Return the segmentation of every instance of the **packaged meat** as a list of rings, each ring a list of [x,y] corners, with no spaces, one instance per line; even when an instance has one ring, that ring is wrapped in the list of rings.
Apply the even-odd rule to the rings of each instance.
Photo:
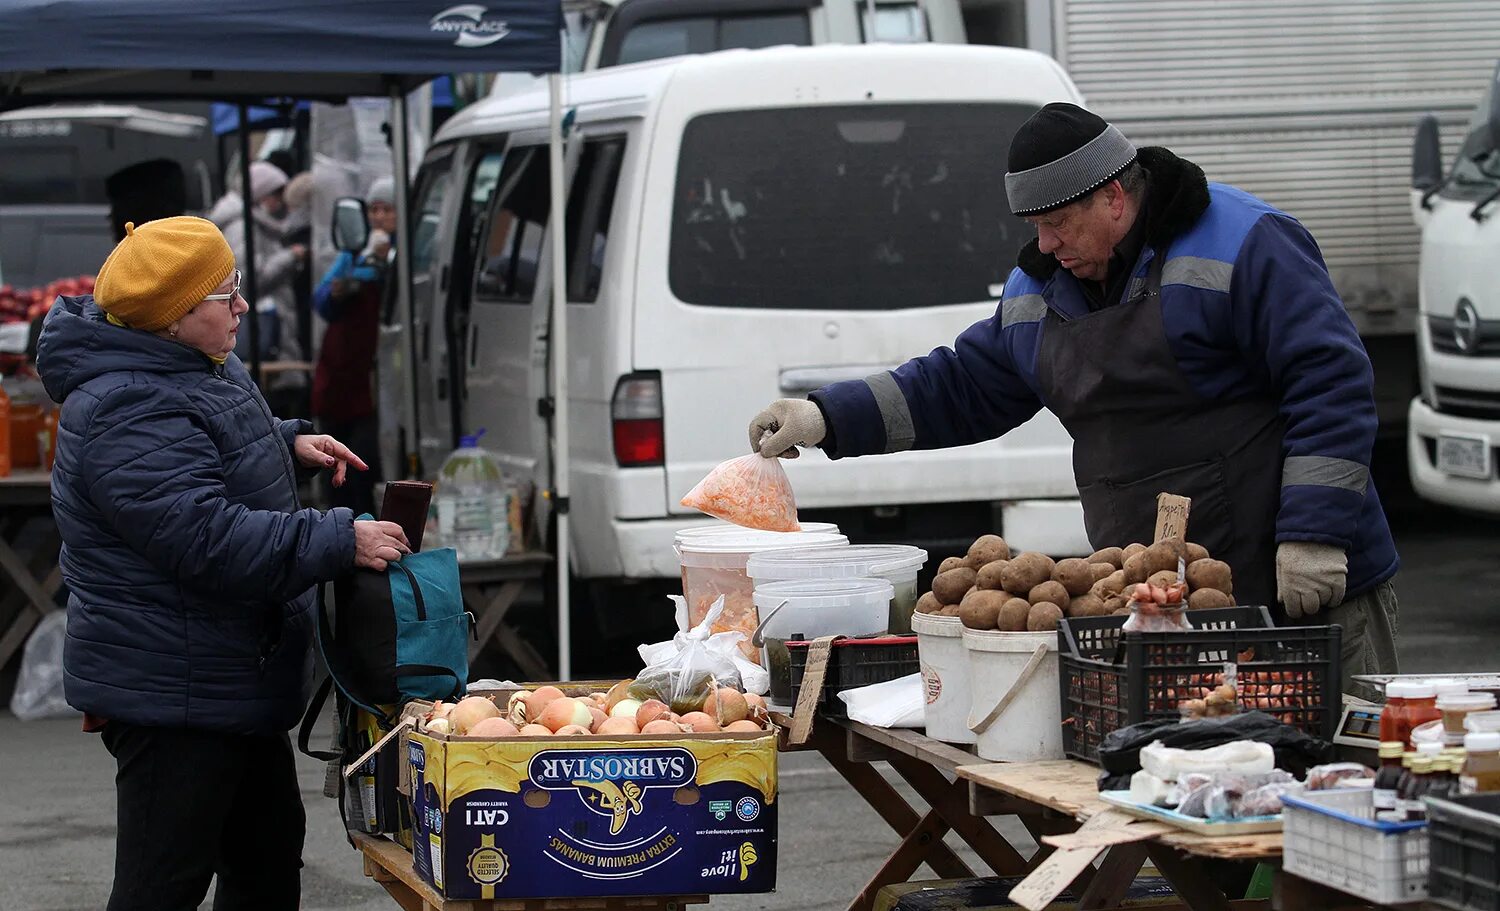
[[[1212,776],[1202,773],[1189,773],[1181,778],[1172,788],[1167,798],[1167,806],[1180,806],[1187,796],[1194,791],[1211,784],[1213,780]]]
[[[770,531],[791,532],[799,531],[795,500],[789,479],[778,459],[768,459],[753,453],[720,463],[681,500],[682,505],[748,528]]]
[[[1350,786],[1347,782],[1359,779],[1372,779],[1376,776],[1374,771],[1359,763],[1344,762],[1318,766],[1309,770],[1306,779],[1307,789],[1312,791],[1325,790]]]

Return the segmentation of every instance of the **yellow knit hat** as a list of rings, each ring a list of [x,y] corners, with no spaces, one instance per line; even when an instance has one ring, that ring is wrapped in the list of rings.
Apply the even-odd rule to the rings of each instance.
[[[126,234],[99,269],[94,288],[94,300],[113,322],[149,332],[165,328],[189,312],[232,273],[235,265],[233,252],[214,222],[191,216],[176,216],[143,223],[138,229],[131,221],[125,224]]]

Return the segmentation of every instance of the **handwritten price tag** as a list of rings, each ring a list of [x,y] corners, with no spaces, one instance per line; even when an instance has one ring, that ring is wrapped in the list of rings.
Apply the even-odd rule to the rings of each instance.
[[[1155,529],[1154,542],[1174,538],[1185,542],[1191,502],[1190,498],[1163,492],[1158,495],[1158,509]]]
[[[1028,911],[1042,911],[1078,877],[1109,844],[1058,849],[1009,893],[1010,900]],[[1102,835],[1107,832],[1126,828],[1136,821],[1131,817],[1113,810],[1106,810],[1095,815],[1083,824],[1075,835],[1084,837],[1086,833]]]

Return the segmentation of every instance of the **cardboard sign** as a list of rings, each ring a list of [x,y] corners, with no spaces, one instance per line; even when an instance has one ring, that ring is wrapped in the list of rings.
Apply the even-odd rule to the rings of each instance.
[[[1009,893],[1010,900],[1028,911],[1042,911],[1082,873],[1108,845],[1089,845],[1079,847],[1058,849]],[[1083,824],[1075,835],[1096,834],[1131,827],[1135,819],[1116,810],[1105,810],[1092,817]]]
[[[1190,498],[1164,492],[1158,495],[1158,508],[1155,528],[1154,541],[1160,541],[1174,538],[1181,541],[1185,541],[1191,502]]]
[[[792,746],[801,746],[807,743],[812,731],[817,705],[822,694],[832,643],[841,636],[824,636],[813,640],[807,648],[806,662],[800,684],[789,741]]]

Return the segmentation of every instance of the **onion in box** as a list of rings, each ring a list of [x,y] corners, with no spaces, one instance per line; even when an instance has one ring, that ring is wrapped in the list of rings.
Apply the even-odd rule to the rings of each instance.
[[[1215,773],[1228,772],[1243,774],[1261,774],[1271,772],[1275,767],[1274,751],[1270,745],[1251,741],[1238,741],[1203,750],[1185,750],[1167,747],[1158,741],[1140,750],[1140,763],[1143,770],[1165,781],[1174,782],[1183,775],[1193,772]]]

